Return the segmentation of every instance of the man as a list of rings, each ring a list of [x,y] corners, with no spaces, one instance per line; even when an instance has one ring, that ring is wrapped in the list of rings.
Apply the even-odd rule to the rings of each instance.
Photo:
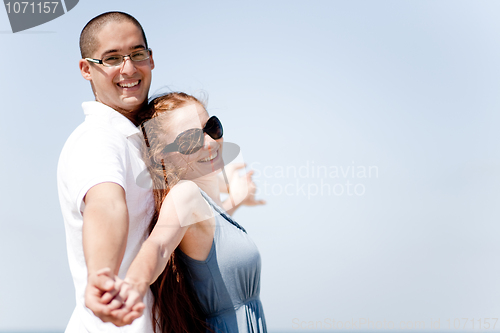
[[[144,168],[140,155],[142,135],[137,127],[141,112],[146,104],[154,66],[154,61],[141,25],[130,15],[118,12],[110,12],[97,16],[86,25],[80,36],[80,46],[82,58],[79,63],[82,76],[90,82],[96,101],[83,103],[86,119],[69,137],[61,153],[58,168],[58,189],[66,230],[68,257],[76,291],[77,304],[69,323],[66,332],[120,332],[124,330],[116,327],[134,323],[126,328],[127,332],[153,332],[148,311],[148,295],[144,304],[140,303],[124,318],[116,318],[111,315],[106,303],[101,297],[105,291],[114,291],[114,275],[123,277],[145,238],[153,206],[151,191],[137,185],[135,179]],[[145,315],[141,316],[145,307]]]
[[[79,63],[82,76],[91,83],[95,101],[82,103],[86,119],[69,137],[61,153],[58,168],[58,187],[61,206],[65,223],[69,263],[75,286],[77,304],[69,323],[66,332],[152,332],[150,313],[150,291],[143,302],[137,302],[130,312],[117,316],[109,309],[116,308],[121,299],[116,294],[120,283],[145,239],[154,206],[151,190],[138,186],[136,180],[145,168],[139,152],[143,138],[137,126],[144,117],[143,109],[147,102],[154,63],[143,29],[137,20],[128,14],[117,12],[108,12],[91,19],[82,31],[80,38],[81,59]],[[240,205],[257,205],[265,203],[254,199],[255,185],[251,180],[252,171],[242,178],[238,176],[236,170],[245,166],[241,164],[228,171],[231,181],[232,195],[237,204],[233,207],[227,200],[224,206],[231,213]],[[116,327],[132,324],[124,328]]]

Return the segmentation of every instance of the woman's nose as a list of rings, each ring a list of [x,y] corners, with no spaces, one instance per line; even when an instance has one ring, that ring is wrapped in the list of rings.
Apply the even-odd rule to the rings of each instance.
[[[212,149],[218,146],[218,144],[212,137],[205,133],[204,134],[204,149]]]

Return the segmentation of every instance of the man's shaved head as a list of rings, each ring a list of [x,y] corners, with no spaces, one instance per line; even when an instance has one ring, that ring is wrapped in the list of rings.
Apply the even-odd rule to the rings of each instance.
[[[102,28],[110,22],[129,22],[133,24],[138,28],[139,28],[142,34],[146,48],[148,48],[147,44],[147,40],[143,29],[139,22],[135,18],[128,14],[121,12],[106,12],[94,18],[90,21],[87,24],[83,29],[80,36],[80,49],[82,58],[89,58],[93,57],[94,52],[98,49],[99,45],[97,37]]]

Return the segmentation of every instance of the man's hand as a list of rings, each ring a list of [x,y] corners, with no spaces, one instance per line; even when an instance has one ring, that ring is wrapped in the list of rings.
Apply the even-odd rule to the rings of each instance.
[[[105,268],[93,273],[89,273],[87,286],[85,294],[85,305],[98,317],[105,322],[110,322],[117,326],[123,326],[131,324],[134,320],[138,318],[142,315],[144,308],[144,303],[137,303],[126,313],[121,312],[119,316],[113,313],[118,309],[123,307],[123,301],[119,293],[123,285],[123,281],[113,275],[110,268]]]

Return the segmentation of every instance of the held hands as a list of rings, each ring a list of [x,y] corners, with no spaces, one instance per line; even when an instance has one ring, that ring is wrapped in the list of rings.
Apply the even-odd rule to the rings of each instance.
[[[122,280],[113,274],[109,268],[104,268],[93,274],[89,274],[85,297],[86,306],[98,317],[105,322],[110,322],[117,326],[123,326],[131,324],[134,320],[142,316],[145,306],[143,302],[143,298],[147,290],[147,285],[136,283],[130,281]]]

